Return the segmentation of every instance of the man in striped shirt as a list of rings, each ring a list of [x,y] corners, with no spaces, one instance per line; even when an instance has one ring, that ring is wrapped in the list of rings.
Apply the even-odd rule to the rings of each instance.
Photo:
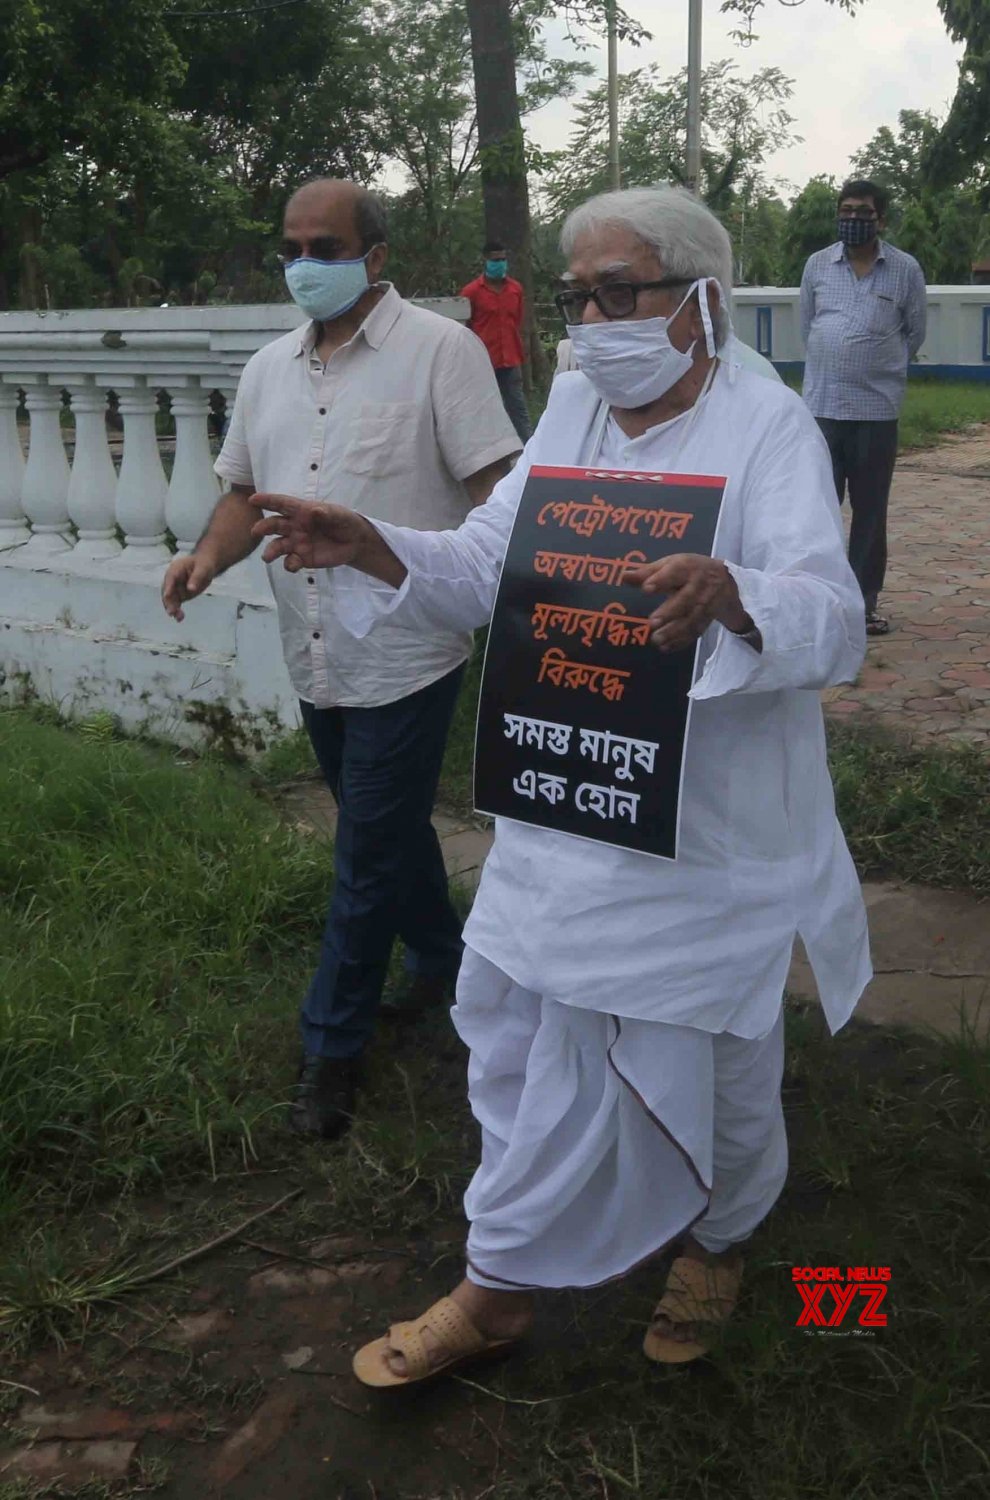
[[[926,324],[926,289],[923,270],[915,259],[879,238],[886,224],[887,195],[877,184],[862,180],[845,183],[839,195],[837,242],[809,257],[802,278],[800,299],[802,334],[807,349],[803,396],[828,441],[840,504],[848,490],[852,514],[848,556],[864,596],[868,635],[886,634],[890,624],[876,609],[887,565],[886,511],[897,450],[898,418],[904,395],[909,364],[924,340]]]

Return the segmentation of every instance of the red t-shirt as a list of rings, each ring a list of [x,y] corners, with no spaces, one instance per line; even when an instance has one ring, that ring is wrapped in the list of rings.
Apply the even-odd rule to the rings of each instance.
[[[493,365],[497,369],[522,365],[524,356],[520,334],[523,315],[523,289],[521,283],[507,276],[500,292],[492,289],[482,275],[462,288],[459,295],[470,301],[472,311],[468,326],[485,344]]]

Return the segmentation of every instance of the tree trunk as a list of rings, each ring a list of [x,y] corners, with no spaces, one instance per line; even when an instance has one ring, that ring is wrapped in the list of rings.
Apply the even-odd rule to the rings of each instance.
[[[486,238],[501,240],[509,253],[511,269],[523,285],[525,304],[524,349],[529,349],[529,362],[523,369],[528,381],[545,382],[547,367],[533,317],[533,280],[530,220],[524,144],[516,84],[516,62],[509,0],[465,0],[471,35]]]

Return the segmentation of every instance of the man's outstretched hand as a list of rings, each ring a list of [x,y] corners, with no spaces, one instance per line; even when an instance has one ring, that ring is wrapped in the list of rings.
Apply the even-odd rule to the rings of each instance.
[[[252,535],[257,538],[272,537],[262,554],[264,562],[271,563],[282,557],[287,571],[296,572],[304,568],[332,568],[342,566],[359,566],[362,549],[367,550],[379,536],[363,516],[333,504],[311,502],[280,494],[256,493],[249,498],[252,505],[275,513],[257,521],[252,528]]]

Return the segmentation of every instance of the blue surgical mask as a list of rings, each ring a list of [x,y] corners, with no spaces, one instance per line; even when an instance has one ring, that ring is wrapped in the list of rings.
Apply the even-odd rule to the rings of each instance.
[[[285,279],[290,294],[297,305],[311,318],[318,321],[331,321],[353,308],[369,286],[365,257],[348,260],[325,261],[306,257],[301,257],[285,265]]]
[[[504,279],[507,274],[508,264],[507,259],[485,259],[485,275],[492,279]]]

